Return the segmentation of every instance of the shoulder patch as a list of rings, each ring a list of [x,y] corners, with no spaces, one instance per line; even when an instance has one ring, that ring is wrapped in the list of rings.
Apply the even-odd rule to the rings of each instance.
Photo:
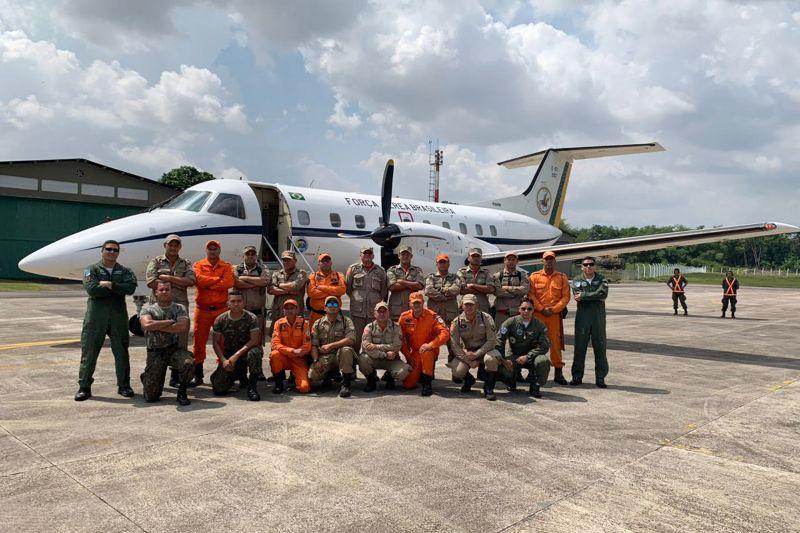
[[[445,325],[445,322],[441,316],[437,316],[436,319],[440,324]]]
[[[91,274],[91,273],[90,269],[85,269],[83,272],[83,276],[85,277],[89,277]]]
[[[504,335],[508,332],[508,328],[504,326],[499,330],[500,335],[501,334]]]

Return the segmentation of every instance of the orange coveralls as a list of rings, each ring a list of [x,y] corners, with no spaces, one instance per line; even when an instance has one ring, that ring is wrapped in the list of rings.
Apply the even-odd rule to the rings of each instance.
[[[196,364],[202,364],[206,358],[206,347],[210,330],[216,318],[227,310],[228,289],[234,286],[233,266],[219,258],[214,265],[205,258],[194,263],[193,268],[196,278],[196,286],[194,318],[193,343],[194,360]]]
[[[284,370],[290,370],[295,377],[295,385],[298,392],[303,393],[309,392],[311,387],[308,375],[309,368],[305,358],[311,351],[311,336],[310,331],[311,321],[301,316],[297,316],[293,324],[289,324],[286,317],[282,317],[275,324],[271,344],[272,349],[269,360],[272,373],[276,374]],[[298,348],[302,350],[301,355],[296,355],[293,350]]]
[[[530,287],[528,296],[534,303],[534,317],[545,324],[550,342],[550,359],[554,368],[563,368],[562,350],[564,349],[563,320],[561,314],[566,307],[570,299],[570,284],[566,275],[556,271],[549,275],[542,269],[530,275]],[[547,307],[552,308],[553,314],[548,317],[541,313]]]
[[[309,276],[309,280],[307,288],[307,292],[310,302],[310,324],[313,325],[316,320],[325,316],[324,307],[324,301],[329,296],[337,296],[341,301],[341,297],[346,291],[346,287],[345,278],[343,274],[332,270],[327,276],[322,271],[312,272]]]
[[[411,389],[415,387],[420,379],[422,373],[433,377],[435,364],[441,346],[446,344],[450,338],[450,332],[441,317],[429,309],[424,308],[419,318],[413,317],[413,310],[406,311],[401,314],[399,320],[403,345],[401,350],[411,368],[409,373],[403,383],[404,388]],[[433,349],[420,352],[419,347],[427,343],[432,343]]]

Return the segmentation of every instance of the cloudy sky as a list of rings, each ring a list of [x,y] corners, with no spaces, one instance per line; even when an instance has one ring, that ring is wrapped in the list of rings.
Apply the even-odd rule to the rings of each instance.
[[[517,193],[527,186],[533,170],[505,171],[495,162],[547,148],[657,141],[668,149],[663,153],[578,162],[573,171],[564,215],[573,225],[722,224],[774,220],[800,224],[800,5],[796,2],[649,1],[505,0],[379,1],[155,0],[69,0],[30,2],[0,0],[0,160],[82,157],[155,179],[174,166],[189,164],[221,176],[356,191],[379,193],[381,169],[389,156],[397,161],[395,194],[418,199],[427,198],[428,139],[438,139],[445,149],[442,198],[463,203]]]

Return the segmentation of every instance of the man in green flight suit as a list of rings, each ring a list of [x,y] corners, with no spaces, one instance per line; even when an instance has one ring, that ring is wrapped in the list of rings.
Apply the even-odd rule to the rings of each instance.
[[[546,383],[551,366],[549,356],[550,344],[546,326],[534,317],[534,302],[525,296],[521,301],[518,308],[519,314],[506,319],[502,324],[497,334],[497,349],[501,356],[501,363],[498,369],[497,378],[506,383],[507,389],[511,392],[515,391],[518,371],[522,368],[526,368],[530,376],[529,395],[541,399],[540,387]],[[507,353],[506,343],[508,343],[511,353]]]
[[[106,336],[110,339],[112,351],[114,355],[118,392],[122,397],[133,397],[134,393],[130,386],[130,376],[128,318],[125,300],[125,296],[134,294],[138,283],[133,272],[117,262],[120,250],[119,242],[112,240],[106,240],[101,247],[101,261],[89,266],[84,270],[83,285],[89,296],[81,337],[82,352],[79,370],[79,389],[75,396],[75,401],[82,401],[91,397],[91,387],[98,356]]]
[[[581,385],[584,372],[586,351],[591,338],[595,361],[595,369],[596,385],[601,388],[606,388],[605,379],[609,369],[606,353],[606,323],[605,300],[608,294],[608,281],[600,274],[596,272],[596,261],[594,257],[588,256],[581,261],[582,274],[573,279],[571,284],[574,297],[577,304],[577,311],[575,321],[574,356],[571,372],[572,378],[569,384],[573,386]]]

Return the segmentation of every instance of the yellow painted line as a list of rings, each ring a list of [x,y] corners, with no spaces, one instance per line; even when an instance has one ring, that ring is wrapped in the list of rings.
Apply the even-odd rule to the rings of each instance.
[[[0,345],[0,351],[4,350],[8,350],[28,347],[56,345],[73,343],[82,341],[79,337],[75,339],[64,339],[56,340],[38,341],[18,343],[12,344]]]

